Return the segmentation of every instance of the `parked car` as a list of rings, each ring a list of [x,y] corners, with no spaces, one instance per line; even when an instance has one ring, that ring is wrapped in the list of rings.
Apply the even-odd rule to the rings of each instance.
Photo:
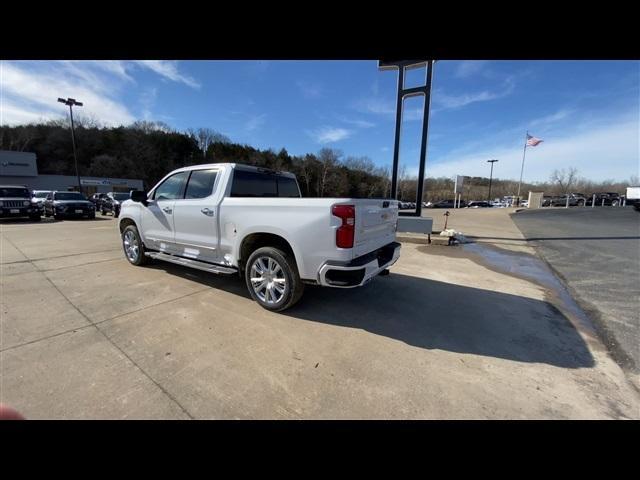
[[[543,207],[547,207],[552,206],[553,198],[555,197],[544,195],[541,202],[541,206]]]
[[[487,201],[472,201],[468,203],[467,208],[488,208],[492,207],[491,203]]]
[[[586,198],[584,194],[578,193],[570,193],[554,197],[553,196],[551,206],[558,206],[563,207],[567,205],[567,197],[568,199],[568,206],[586,206]]]
[[[121,203],[129,199],[130,197],[130,193],[118,192],[109,192],[103,199],[101,203],[101,213],[103,216],[107,214],[111,212],[116,219],[120,215]]]
[[[94,193],[89,199],[94,205],[96,211],[100,210],[102,205],[102,202],[107,195],[106,193]]]
[[[44,202],[46,198],[50,191],[42,190],[36,190],[32,192],[31,202],[33,206],[37,207],[41,215],[44,213]]]
[[[359,287],[383,273],[399,259],[401,245],[395,241],[399,202],[395,200],[339,198],[302,198],[296,178],[293,174],[237,164],[221,163],[185,167],[169,173],[149,192],[131,191],[131,199],[122,203],[119,224],[125,256],[132,265],[140,265],[152,259],[162,260],[218,274],[239,274],[243,276],[250,295],[260,306],[273,311],[282,311],[294,305],[301,297],[306,283],[342,288]]]
[[[621,199],[619,194],[615,192],[599,192],[595,194],[595,206],[602,206],[604,201],[604,206],[617,206],[621,204]],[[586,199],[586,205],[591,206],[593,202],[593,194]]]
[[[67,191],[53,191],[48,194],[44,203],[44,213],[45,217],[49,217],[53,216],[55,219],[59,219],[69,217],[87,217],[91,219],[95,218],[95,208],[92,202],[86,199],[84,195],[79,192]]]
[[[32,204],[30,191],[25,185],[0,185],[0,218],[17,217],[27,217],[38,222],[41,219],[40,210],[37,205]]]
[[[522,207],[527,208],[529,207],[529,201],[527,200],[522,200],[520,204]]]
[[[433,203],[429,202],[430,204],[428,208],[455,208],[455,203],[453,199],[449,199],[447,200],[443,200]],[[463,200],[461,200],[459,205],[461,208],[466,207],[466,202]]]

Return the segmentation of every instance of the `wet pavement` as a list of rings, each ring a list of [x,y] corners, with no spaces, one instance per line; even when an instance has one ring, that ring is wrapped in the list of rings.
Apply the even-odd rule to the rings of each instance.
[[[631,207],[600,207],[596,208],[543,209],[519,212],[510,216],[527,241],[566,284],[571,294],[594,321],[604,341],[614,357],[622,366],[637,374],[640,366],[640,214]]]

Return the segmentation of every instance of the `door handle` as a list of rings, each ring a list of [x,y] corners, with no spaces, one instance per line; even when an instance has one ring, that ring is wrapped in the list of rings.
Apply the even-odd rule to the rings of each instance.
[[[200,210],[202,213],[208,216],[212,216],[214,215],[214,211],[208,208],[204,208]]]
[[[165,213],[170,214],[172,213],[172,209],[169,207],[165,207],[162,209]]]

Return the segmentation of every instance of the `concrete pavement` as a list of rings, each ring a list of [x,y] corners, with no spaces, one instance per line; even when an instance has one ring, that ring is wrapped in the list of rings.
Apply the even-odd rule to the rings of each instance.
[[[29,418],[556,418],[640,418],[640,395],[597,338],[557,310],[539,284],[488,268],[475,255],[453,247],[427,247],[414,243],[404,242],[401,258],[389,277],[380,277],[361,289],[347,290],[308,287],[299,305],[281,314],[267,312],[251,301],[242,281],[235,277],[219,277],[162,262],[145,268],[130,266],[123,257],[114,220],[6,223],[0,226],[1,287],[0,400],[16,408]]]

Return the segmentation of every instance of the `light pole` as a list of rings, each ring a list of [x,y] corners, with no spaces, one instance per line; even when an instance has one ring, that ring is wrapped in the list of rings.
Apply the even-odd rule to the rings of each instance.
[[[62,103],[69,106],[70,114],[71,128],[72,144],[75,166],[76,175],[78,184],[79,192],[82,193],[80,178],[79,174],[77,158],[75,142],[74,127],[72,108],[74,106],[83,106],[83,102],[79,102],[72,98],[62,99],[64,98],[58,98],[58,102]]]
[[[491,163],[491,168],[490,179],[488,196],[488,200],[490,203],[491,199],[491,194],[492,180],[493,164],[499,160],[495,159],[490,159],[492,160],[487,160],[488,163]]]

